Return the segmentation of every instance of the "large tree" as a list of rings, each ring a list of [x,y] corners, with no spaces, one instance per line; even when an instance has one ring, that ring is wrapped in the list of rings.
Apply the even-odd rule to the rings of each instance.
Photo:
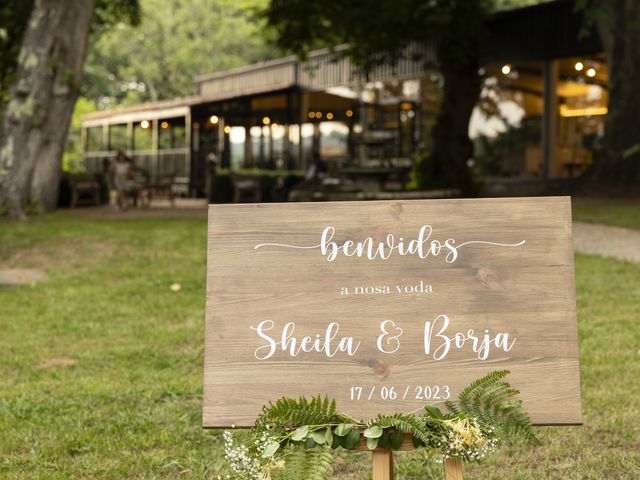
[[[587,20],[596,25],[605,49],[609,76],[608,80],[609,108],[605,121],[604,136],[593,166],[589,184],[597,184],[609,188],[613,185],[630,184],[637,188],[640,182],[640,123],[637,118],[640,111],[640,96],[637,91],[638,80],[640,76],[640,0],[579,0],[578,5],[585,9]]]
[[[97,104],[100,109],[118,105],[160,100],[195,94],[194,76],[241,66],[271,57],[275,54],[274,48],[267,45],[261,33],[262,24],[256,20],[254,11],[267,5],[265,0],[141,0],[141,21],[139,25],[119,25],[92,39],[85,67],[85,85],[83,95]]]
[[[18,26],[13,30],[24,33],[10,39],[13,44],[6,47],[7,56],[17,52],[16,64],[3,73],[3,78],[9,78],[8,101],[3,109],[0,143],[0,206],[5,205],[11,216],[22,218],[28,204],[32,201],[44,211],[53,210],[56,206],[63,150],[72,112],[82,84],[84,59],[90,30],[94,18],[100,23],[118,13],[130,15],[137,10],[137,0],[98,0],[99,10],[95,17],[96,0],[35,0],[28,11],[17,9],[5,13],[8,20]]]

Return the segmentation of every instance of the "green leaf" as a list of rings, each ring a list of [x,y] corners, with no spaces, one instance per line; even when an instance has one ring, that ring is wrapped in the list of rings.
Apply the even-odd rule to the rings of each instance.
[[[378,442],[379,447],[387,450],[391,449],[391,444],[390,433],[388,429],[384,429],[386,430],[383,430],[383,434],[379,437]]]
[[[292,442],[293,441],[299,441],[303,440],[308,436],[309,432],[309,427],[310,426],[306,425],[296,429],[293,433],[291,437]]]
[[[313,432],[312,431],[311,437],[317,444],[321,445],[326,443],[325,429],[321,429]]]
[[[325,443],[328,445],[332,445],[333,441],[332,429],[329,427],[325,429]]]
[[[366,444],[369,449],[372,450],[376,448],[377,447],[379,438],[367,438],[366,440]]]
[[[345,447],[345,443],[346,437],[342,437],[334,434],[333,436],[332,434],[332,440],[331,447],[332,449],[336,449],[339,447]]]
[[[314,448],[317,444],[314,440],[313,438],[307,438],[305,445],[305,447],[309,449]]]
[[[271,458],[276,452],[279,449],[280,445],[278,442],[270,442],[265,448],[262,454],[262,458]]]
[[[414,448],[418,448],[426,446],[425,445],[425,443],[417,437],[412,435],[412,443],[414,447]]]
[[[360,441],[360,431],[357,429],[352,429],[346,436],[344,442],[344,447],[347,449],[354,449],[359,445]]]
[[[334,434],[340,437],[344,437],[345,436],[352,430],[353,426],[350,424],[339,424],[334,430]]]
[[[390,436],[391,446],[394,450],[398,450],[402,445],[404,436],[403,432],[401,430],[397,430],[392,434]]]
[[[377,425],[373,425],[365,430],[364,433],[364,437],[370,439],[377,438],[381,437],[383,433],[383,429],[379,426]]]
[[[424,407],[427,413],[433,418],[439,419],[443,419],[445,417],[440,409],[433,405],[428,405]]]

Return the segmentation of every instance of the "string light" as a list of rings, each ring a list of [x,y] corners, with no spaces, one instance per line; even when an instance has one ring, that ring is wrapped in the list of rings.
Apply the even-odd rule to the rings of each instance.
[[[584,68],[584,64],[581,62],[579,61],[575,63],[574,67],[576,71],[582,71]]]
[[[590,68],[586,71],[586,75],[589,77],[595,77],[596,73],[596,70],[594,68]]]
[[[169,127],[169,126],[168,122],[164,121],[161,124],[161,128],[164,129],[170,128]]]
[[[142,120],[140,124],[141,128],[145,129],[149,128],[150,124],[151,123],[147,120]]]
[[[264,116],[262,119],[262,123],[265,125],[269,125],[271,123],[271,119],[267,116]]]
[[[328,112],[326,116],[328,120],[332,120],[334,116],[332,112]]]
[[[348,117],[352,117],[353,115],[353,111],[350,109],[349,108],[346,112],[346,116]]]
[[[213,125],[217,125],[219,122],[219,117],[216,115],[211,115],[209,119],[209,122]]]
[[[501,71],[504,75],[508,75],[511,72],[512,68],[510,64],[506,64],[502,66]]]
[[[309,112],[308,115],[308,117],[312,119],[315,118],[315,112]]]
[[[229,126],[225,126],[224,128],[224,132],[228,134],[231,132],[231,127]]]

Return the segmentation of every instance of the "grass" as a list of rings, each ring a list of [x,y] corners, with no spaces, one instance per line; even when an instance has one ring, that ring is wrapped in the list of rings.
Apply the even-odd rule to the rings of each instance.
[[[223,464],[220,433],[200,429],[205,278],[205,223],[201,220],[84,220],[60,213],[21,223],[0,220],[0,266],[44,268],[51,279],[45,283],[0,290],[0,479],[133,479],[216,478]],[[584,427],[542,429],[543,447],[511,446],[481,466],[468,466],[466,479],[628,479],[640,470],[640,346],[640,265],[580,255],[576,259],[583,397]],[[426,464],[422,453],[398,453],[399,479],[440,478],[439,468]],[[335,478],[358,480],[368,478],[368,454],[341,453],[335,468]],[[169,288],[176,282],[182,286],[177,293]]]
[[[593,223],[599,223],[635,229],[640,229],[640,198],[632,199],[593,198],[575,197],[572,198],[573,210],[573,218],[576,220]]]

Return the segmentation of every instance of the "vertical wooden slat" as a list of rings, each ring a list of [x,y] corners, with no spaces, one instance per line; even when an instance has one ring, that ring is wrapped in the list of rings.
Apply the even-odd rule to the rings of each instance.
[[[132,155],[135,149],[134,138],[134,126],[132,121],[128,121],[127,124],[127,153],[128,155]]]
[[[192,196],[194,188],[193,182],[191,178],[191,166],[193,146],[192,143],[192,120],[191,109],[185,115],[184,119],[185,125],[185,151],[184,166],[183,175],[189,179],[189,194]]]
[[[372,452],[372,480],[393,480],[394,478],[393,452],[389,450],[377,449]]]
[[[445,480],[463,480],[463,472],[462,465],[461,461],[457,459],[453,459],[449,458],[449,459],[444,460],[444,466]]]
[[[159,157],[158,153],[159,149],[159,123],[158,119],[151,120],[152,128],[152,163],[151,174],[156,175],[160,174],[159,161]]]

